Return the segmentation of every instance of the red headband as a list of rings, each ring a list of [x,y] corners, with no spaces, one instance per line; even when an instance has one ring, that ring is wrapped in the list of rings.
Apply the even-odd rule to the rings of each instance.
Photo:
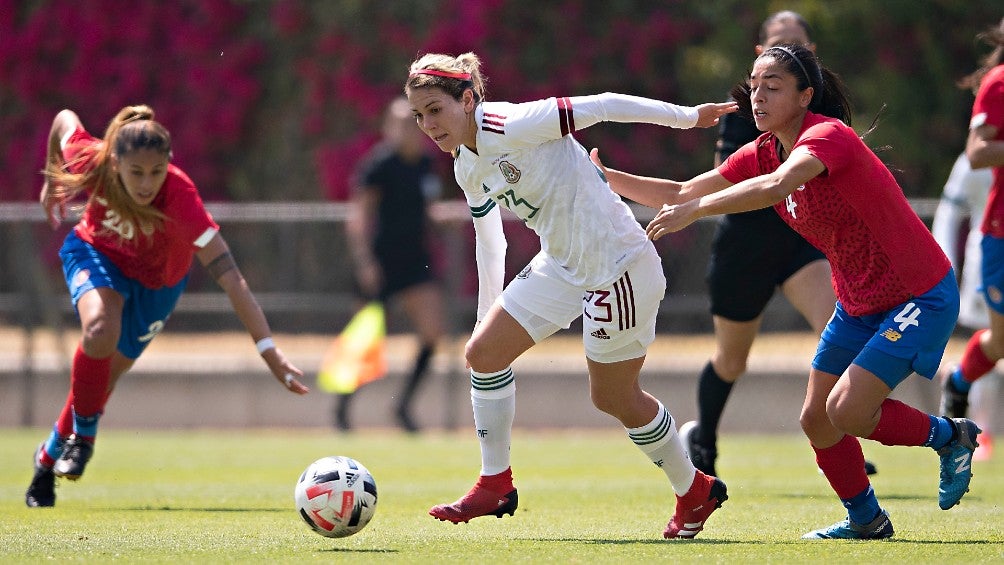
[[[457,73],[427,69],[420,69],[410,72],[410,76],[423,75],[431,75],[467,81],[471,80],[471,73]]]

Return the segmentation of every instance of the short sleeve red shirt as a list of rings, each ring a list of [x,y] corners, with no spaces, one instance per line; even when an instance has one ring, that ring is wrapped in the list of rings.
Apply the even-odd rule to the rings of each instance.
[[[173,165],[169,165],[166,179],[158,195],[151,204],[167,216],[161,227],[148,237],[129,223],[122,222],[116,212],[106,207],[102,198],[94,198],[90,200],[74,230],[78,237],[92,245],[112,261],[126,276],[139,282],[147,288],[155,289],[179,283],[190,270],[195,253],[207,243],[218,232],[219,227],[205,208],[196,188],[184,172]],[[64,158],[71,163],[84,147],[102,142],[79,127],[70,137],[64,149]],[[86,170],[90,163],[79,162],[72,165],[74,173]]]
[[[997,128],[996,140],[1004,140],[1004,65],[998,65],[989,71],[983,78],[974,103],[970,125],[971,130],[983,125],[991,125]],[[993,182],[985,211],[981,228],[983,233],[998,238],[1004,238],[1004,167],[993,167]]]
[[[852,315],[861,316],[885,311],[933,288],[949,271],[950,263],[928,229],[915,213],[889,170],[852,129],[839,120],[811,113],[806,115],[792,152],[800,150],[808,151],[826,166],[825,172],[806,183],[773,207],[785,222],[826,255],[832,266],[834,290],[844,309]],[[734,183],[772,172],[780,166],[778,139],[768,131],[729,157],[717,170],[729,181]]]

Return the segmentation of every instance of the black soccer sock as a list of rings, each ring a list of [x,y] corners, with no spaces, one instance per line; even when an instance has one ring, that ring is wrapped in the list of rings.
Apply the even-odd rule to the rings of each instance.
[[[415,365],[404,386],[399,401],[399,408],[405,410],[409,407],[412,399],[417,389],[427,373],[427,369],[435,349],[433,345],[423,345],[415,361]]]
[[[335,427],[342,430],[350,430],[352,427],[350,415],[350,411],[351,403],[354,393],[339,393],[335,395],[335,402],[333,412],[333,418]]]
[[[721,379],[709,360],[701,373],[698,386],[698,434],[696,438],[698,443],[707,447],[715,446],[717,439],[717,431],[721,417],[734,384]]]

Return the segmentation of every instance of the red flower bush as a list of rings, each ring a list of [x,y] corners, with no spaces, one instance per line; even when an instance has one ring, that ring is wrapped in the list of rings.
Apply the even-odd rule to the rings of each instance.
[[[240,157],[240,142],[249,132],[249,122],[262,89],[254,71],[264,55],[261,40],[246,37],[241,27],[247,13],[240,4],[226,0],[121,3],[113,0],[63,1],[24,3],[2,0],[0,7],[0,124],[0,167],[6,172],[10,190],[4,190],[3,198],[34,199],[37,195],[50,121],[62,107],[75,110],[90,132],[101,137],[108,122],[123,105],[149,103],[174,137],[175,162],[193,177],[206,199],[225,198],[230,171]]]
[[[189,172],[208,200],[225,198],[309,200],[346,197],[355,159],[374,141],[383,105],[400,93],[408,63],[421,53],[475,51],[484,58],[489,98],[516,101],[610,90],[690,104],[721,98],[748,66],[756,27],[771,5],[765,0],[738,5],[701,2],[603,2],[596,0],[560,0],[542,5],[520,0],[437,0],[406,2],[187,0],[127,3],[114,0],[0,0],[0,164],[6,175],[0,198],[34,200],[50,121],[63,106],[76,110],[91,131],[99,136],[114,113],[125,104],[149,103],[175,137],[175,161]],[[883,126],[876,131],[876,143],[892,145],[908,194],[934,195],[963,141],[971,95],[954,88],[954,80],[976,65],[973,36],[1000,15],[981,1],[963,6],[943,2],[881,18],[882,7],[848,9],[837,6],[823,14],[809,11],[823,60],[847,79],[864,124],[886,103],[890,106]],[[712,131],[673,131],[661,127],[606,125],[581,132],[583,144],[599,146],[617,167],[681,178],[703,171],[710,163]],[[899,37],[899,48],[890,50],[886,37]],[[938,146],[916,143],[916,139],[939,139]]]

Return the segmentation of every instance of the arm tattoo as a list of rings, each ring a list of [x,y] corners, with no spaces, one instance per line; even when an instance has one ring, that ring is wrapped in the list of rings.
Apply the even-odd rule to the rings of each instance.
[[[236,269],[237,266],[232,255],[228,250],[218,256],[209,263],[206,267],[209,273],[214,280],[218,280],[223,274],[232,269]]]

